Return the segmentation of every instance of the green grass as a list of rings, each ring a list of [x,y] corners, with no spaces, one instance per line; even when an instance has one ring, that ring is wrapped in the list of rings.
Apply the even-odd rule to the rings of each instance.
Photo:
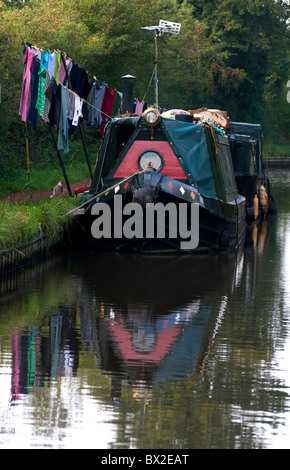
[[[8,196],[12,193],[17,192],[41,190],[52,190],[59,180],[63,175],[61,169],[56,164],[54,167],[36,168],[31,167],[29,176],[26,170],[22,169],[17,170],[11,177],[5,179],[1,179],[0,190],[0,200]],[[71,165],[65,167],[69,183],[73,183],[89,179],[89,171],[86,162],[82,162],[75,165]],[[94,167],[92,164],[92,171]]]
[[[20,246],[28,242],[32,242],[36,234],[45,234],[48,236],[53,236],[68,227],[73,217],[64,215],[77,204],[75,197],[63,197],[26,203],[14,204],[10,203],[6,204],[0,204],[0,249],[2,250]]]
[[[289,141],[287,142],[278,141],[278,142],[267,141],[267,139],[265,139],[263,146],[263,151],[264,157],[290,157],[290,145]]]

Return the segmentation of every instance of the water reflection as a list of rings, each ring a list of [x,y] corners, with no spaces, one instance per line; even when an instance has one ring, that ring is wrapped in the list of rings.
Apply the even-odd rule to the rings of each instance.
[[[176,379],[200,371],[215,330],[217,319],[221,313],[228,294],[232,288],[232,278],[237,262],[236,258],[199,258],[192,263],[192,258],[144,258],[107,253],[103,254],[84,253],[72,256],[67,266],[67,257],[50,261],[50,271],[37,269],[37,279],[31,280],[30,284],[37,282],[41,292],[34,290],[32,297],[40,295],[49,298],[48,292],[54,291],[54,296],[47,307],[37,312],[37,324],[17,326],[11,334],[12,368],[12,383],[11,396],[12,403],[17,402],[21,394],[33,392],[33,387],[47,386],[58,377],[76,375],[79,365],[79,356],[89,349],[94,349],[100,369],[114,376],[112,387],[112,397],[119,393],[122,378],[137,383],[151,385],[155,381]],[[20,286],[20,297],[22,305],[29,304],[32,295],[22,291]],[[6,302],[0,306],[3,313],[10,315],[16,304],[8,306]],[[222,288],[216,289],[218,279],[223,279]],[[60,286],[59,293],[53,289],[55,285]],[[174,275],[165,276],[169,271]]]
[[[287,267],[284,253],[287,245],[285,236],[288,232],[290,207],[279,213],[278,219],[266,221],[247,234],[247,248],[232,256],[156,257],[123,256],[110,253],[77,253],[50,260],[13,278],[2,280],[0,304],[0,407],[6,428],[11,428],[11,409],[19,422],[19,438],[5,437],[13,445],[25,436],[27,446],[70,447],[74,436],[74,443],[95,447],[146,448],[254,448],[266,446],[265,430],[267,426],[274,430],[284,425],[284,415],[289,409],[289,397],[285,380],[276,371],[277,350],[282,351],[290,330],[287,314],[290,306]],[[5,405],[4,390],[9,380],[9,407]],[[100,436],[97,442],[89,442],[96,435]],[[283,204],[288,204],[283,192]]]
[[[75,376],[78,372],[80,355],[91,349],[95,352],[99,368],[112,377],[112,399],[120,398],[123,379],[133,382],[136,396],[138,388],[149,388],[155,383],[180,379],[192,374],[201,373],[229,298],[233,298],[247,267],[243,252],[224,256],[172,257],[147,257],[109,253],[84,252],[49,261],[49,269],[45,265],[29,272],[19,278],[18,299],[23,305],[30,304],[32,297],[47,298],[48,306],[37,311],[37,325],[33,323],[16,327],[11,333],[12,373],[11,402],[16,404],[21,394],[31,393],[34,387],[47,387],[59,377]],[[251,239],[247,249],[261,254],[266,237],[268,221],[264,221],[263,227],[248,234]],[[250,302],[255,290],[255,266],[251,263],[252,273],[247,272],[245,302]],[[10,305],[5,302],[1,307],[0,313],[5,309],[5,316],[15,309],[15,303]],[[27,284],[34,287],[32,293],[25,291]]]

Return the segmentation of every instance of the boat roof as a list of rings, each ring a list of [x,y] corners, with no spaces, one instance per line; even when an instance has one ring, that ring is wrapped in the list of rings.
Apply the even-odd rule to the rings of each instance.
[[[175,154],[179,160],[187,176],[190,183],[194,185],[199,192],[205,197],[217,199],[215,187],[206,140],[205,130],[202,123],[191,123],[163,117],[161,116],[160,126],[162,127],[163,131]],[[142,118],[138,116],[123,116],[112,119],[112,124],[119,126],[132,126],[136,128],[146,126]]]

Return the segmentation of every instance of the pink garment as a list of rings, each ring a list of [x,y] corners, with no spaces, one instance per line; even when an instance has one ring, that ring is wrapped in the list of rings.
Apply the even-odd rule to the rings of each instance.
[[[33,69],[33,58],[34,54],[29,47],[27,47],[23,58],[23,62],[25,65],[23,76],[22,91],[21,95],[19,113],[22,117],[22,121],[26,122],[29,113],[29,109],[31,100],[31,77]]]
[[[66,74],[63,62],[62,60],[60,65],[59,72],[59,83],[64,84],[64,83],[66,79]],[[69,68],[69,64],[71,63],[72,59],[68,58],[67,60],[66,58],[66,65],[67,71]]]
[[[116,89],[112,90],[110,90],[108,86],[106,86],[105,93],[104,95],[101,109],[102,113],[102,123],[100,129],[100,135],[102,136],[104,133],[105,126],[106,124],[110,119],[112,109],[116,93]]]
[[[143,112],[144,104],[143,102],[139,102],[137,99],[135,111],[136,114],[141,115]]]

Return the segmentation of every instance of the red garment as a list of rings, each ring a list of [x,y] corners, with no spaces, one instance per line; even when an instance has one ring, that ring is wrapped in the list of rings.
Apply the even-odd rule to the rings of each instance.
[[[29,113],[29,109],[31,100],[31,77],[33,69],[33,58],[34,54],[29,47],[27,47],[23,58],[23,62],[25,65],[23,76],[22,91],[21,95],[19,113],[22,117],[22,121],[26,122]]]
[[[104,133],[105,126],[110,119],[111,121],[111,113],[116,93],[116,89],[112,90],[111,91],[107,85],[106,87],[103,100],[101,109],[102,113],[102,123],[100,129],[100,135],[102,136]]]

